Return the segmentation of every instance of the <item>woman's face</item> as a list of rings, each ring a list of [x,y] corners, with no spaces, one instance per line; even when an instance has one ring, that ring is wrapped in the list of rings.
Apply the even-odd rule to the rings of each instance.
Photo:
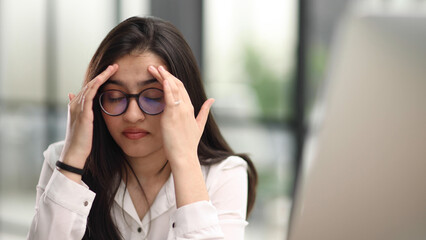
[[[149,115],[143,112],[139,107],[136,98],[130,98],[127,110],[122,114],[118,116],[112,116],[108,115],[102,111],[103,117],[110,133],[113,138],[127,156],[131,158],[146,157],[163,150],[163,146],[160,125],[160,120],[161,114],[155,115]],[[150,52],[143,52],[145,53],[126,55],[115,62],[119,65],[118,71],[104,84],[103,91],[116,89],[128,94],[137,94],[146,89],[153,88],[163,89],[162,85],[148,72],[148,66],[166,66],[162,59]]]

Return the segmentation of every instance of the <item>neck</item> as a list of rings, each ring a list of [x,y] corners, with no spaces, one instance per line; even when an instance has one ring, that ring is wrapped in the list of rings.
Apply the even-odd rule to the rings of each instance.
[[[128,177],[128,184],[137,184],[137,179],[143,186],[144,185],[149,184],[153,182],[165,182],[168,178],[171,172],[170,164],[168,162],[164,154],[164,152],[162,149],[144,157],[127,157],[127,158],[132,169],[132,171],[129,166],[126,166]],[[135,174],[137,178],[135,178]]]

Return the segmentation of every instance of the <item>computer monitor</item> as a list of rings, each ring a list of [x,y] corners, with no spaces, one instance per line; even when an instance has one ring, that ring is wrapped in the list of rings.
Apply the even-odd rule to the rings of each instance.
[[[409,240],[426,239],[426,14],[368,12],[354,14],[342,25],[336,41],[328,70],[326,87],[323,96],[317,105],[307,141],[292,210],[288,240],[397,240]]]

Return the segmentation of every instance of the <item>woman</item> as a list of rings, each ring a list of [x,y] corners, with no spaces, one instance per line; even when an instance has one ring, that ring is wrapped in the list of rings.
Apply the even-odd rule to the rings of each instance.
[[[206,99],[199,71],[190,48],[176,28],[169,23],[159,19],[134,17],[126,20],[114,28],[101,43],[89,65],[82,90],[76,95],[70,94],[67,131],[65,141],[53,144],[44,153],[45,159],[37,189],[36,212],[28,236],[31,239],[243,239],[246,219],[254,204],[257,177],[255,169],[249,158],[242,155],[236,156],[222,137],[209,111],[214,99]]]

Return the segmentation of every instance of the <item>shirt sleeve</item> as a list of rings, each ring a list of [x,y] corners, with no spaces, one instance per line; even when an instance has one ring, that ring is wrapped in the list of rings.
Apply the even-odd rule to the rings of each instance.
[[[225,239],[240,240],[244,239],[245,226],[248,224],[246,220],[247,195],[248,191],[247,169],[247,165],[245,161],[238,157],[230,157],[219,164],[211,166],[210,170],[206,174],[206,184],[210,197],[210,201],[202,201],[186,205],[180,208],[172,215],[170,224],[172,229],[170,239]]]
[[[52,163],[60,158],[54,146],[50,146],[44,153],[45,158],[42,169],[39,181],[37,185],[37,195],[36,199],[35,214],[27,238],[36,240],[40,239],[81,239],[84,235],[86,228],[87,220],[95,195],[84,183],[79,184],[69,179],[57,170]]]

